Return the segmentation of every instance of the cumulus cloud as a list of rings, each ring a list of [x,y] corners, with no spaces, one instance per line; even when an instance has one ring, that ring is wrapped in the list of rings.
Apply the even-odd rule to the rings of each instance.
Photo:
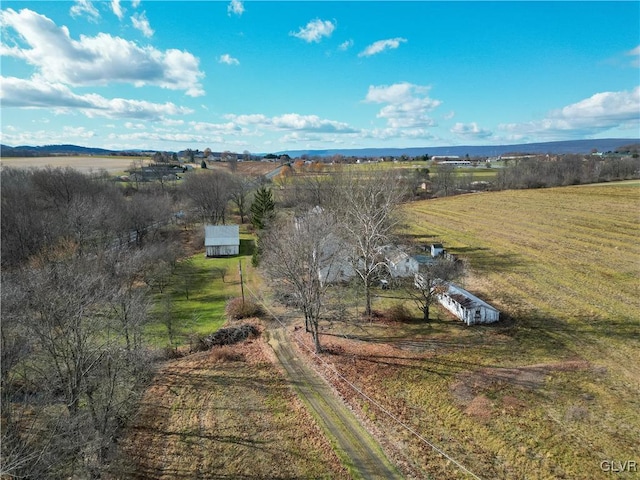
[[[407,42],[407,39],[399,37],[395,38],[382,40],[377,41],[370,45],[366,47],[363,51],[358,54],[359,57],[366,57],[374,55],[382,52],[389,49],[396,49],[403,43]]]
[[[596,93],[590,97],[552,112],[545,118],[541,120],[523,123],[501,124],[499,128],[519,138],[525,138],[530,135],[542,138],[555,138],[578,137],[595,134],[615,128],[627,129],[640,127],[640,86],[630,91],[606,92]]]
[[[88,117],[127,118],[146,120],[159,120],[168,115],[183,115],[193,113],[190,109],[178,106],[169,102],[161,104],[144,101],[119,98],[108,99],[96,94],[79,95],[74,93],[65,85],[58,83],[50,83],[40,79],[25,80],[13,77],[0,77],[3,87],[0,93],[0,100],[5,107],[39,108],[56,109],[60,111],[79,111]]]
[[[301,131],[321,133],[357,133],[358,131],[345,123],[321,118],[315,115],[302,115],[295,113],[289,113],[278,116],[270,117],[261,114],[239,115],[229,114],[224,117],[238,125],[259,127],[263,129]]]
[[[148,38],[154,35],[154,30],[150,26],[150,24],[146,16],[146,11],[139,14],[137,13],[130,17],[132,24],[137,30],[141,31],[144,36]]]
[[[219,63],[221,63],[229,65],[238,65],[240,64],[239,60],[233,57],[232,57],[228,54],[224,54],[219,57]]]
[[[73,5],[70,9],[70,15],[75,18],[81,16],[85,16],[91,21],[96,21],[100,16],[99,12],[95,7],[90,0],[76,0]]]
[[[492,136],[492,132],[488,130],[482,128],[478,126],[477,122],[472,122],[468,124],[464,124],[459,122],[452,127],[450,131],[456,135],[466,138],[471,139],[484,139],[488,137]]]
[[[319,43],[323,37],[330,37],[336,27],[335,23],[325,20],[316,19],[309,22],[305,27],[301,27],[298,32],[290,32],[290,35],[301,39],[309,43],[314,42]]]
[[[0,141],[4,144],[18,145],[33,144],[57,144],[70,142],[79,143],[98,136],[94,130],[88,130],[84,127],[78,127],[64,126],[61,131],[53,131],[52,129],[33,131],[25,131],[22,129],[4,129],[9,131],[0,132]]]
[[[37,68],[40,75],[53,83],[57,82],[75,86],[104,85],[114,82],[132,83],[137,86],[152,85],[173,90],[184,90],[188,96],[199,96],[205,94],[199,81],[204,75],[199,69],[199,60],[189,52],[172,49],[161,51],[149,46],[142,47],[133,42],[103,33],[92,37],[81,35],[80,40],[73,40],[67,27],[59,27],[49,18],[27,9],[17,12],[11,9],[0,12],[0,19],[6,30],[13,29],[25,46],[8,46],[3,43],[0,47],[0,54],[21,59]]]
[[[439,106],[442,102],[428,96],[431,87],[415,85],[404,81],[388,86],[370,86],[366,97],[364,101],[370,103],[380,103],[387,104],[378,112],[377,117],[386,119],[389,128],[406,128],[429,127],[434,126],[435,122],[427,114]]]
[[[228,15],[230,16],[233,14],[240,16],[244,13],[244,5],[242,1],[238,0],[232,0],[229,4],[227,8]]]

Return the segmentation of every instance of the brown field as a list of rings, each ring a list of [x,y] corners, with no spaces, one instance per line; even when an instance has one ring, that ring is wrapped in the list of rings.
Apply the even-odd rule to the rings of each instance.
[[[110,173],[120,173],[129,169],[134,161],[151,162],[149,157],[126,157],[74,156],[54,156],[50,157],[17,158],[13,157],[0,159],[0,167],[26,168],[63,167],[70,167],[85,173],[105,170]],[[238,162],[236,172],[251,176],[261,176],[277,168],[280,164],[269,162]],[[229,171],[228,163],[219,162],[211,164],[210,168]],[[199,163],[195,166],[199,168]]]
[[[296,478],[349,478],[318,427],[297,398],[282,374],[273,364],[272,353],[261,337],[235,346],[217,347],[210,351],[194,354],[168,362],[159,370],[152,384],[147,390],[135,420],[122,444],[123,453],[114,469],[118,479],[155,479],[196,478],[200,479],[245,478],[283,479]]]
[[[143,157],[109,157],[87,156],[59,156],[59,157],[7,158],[2,158],[0,162],[2,167],[25,168],[43,168],[48,166],[55,167],[70,167],[82,172],[96,172],[103,169],[111,173],[119,172],[123,172],[129,168],[133,162],[141,159]],[[142,159],[146,162],[150,161],[147,157]]]

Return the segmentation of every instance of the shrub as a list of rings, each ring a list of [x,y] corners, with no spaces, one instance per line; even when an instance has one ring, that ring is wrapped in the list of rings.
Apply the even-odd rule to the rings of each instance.
[[[229,320],[236,320],[253,317],[260,316],[263,312],[260,306],[256,303],[247,299],[243,302],[241,298],[233,298],[227,302],[225,310],[226,315]]]
[[[410,312],[404,304],[397,303],[385,310],[384,315],[388,320],[396,322],[408,322],[414,319]]]
[[[190,352],[205,351],[217,347],[221,347],[227,345],[232,345],[240,342],[252,337],[258,336],[260,332],[256,326],[251,324],[240,325],[221,329],[212,334],[206,336],[196,335],[192,335],[190,339]]]

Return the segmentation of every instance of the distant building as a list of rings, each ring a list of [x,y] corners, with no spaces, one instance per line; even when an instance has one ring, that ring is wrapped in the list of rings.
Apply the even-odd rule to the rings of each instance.
[[[205,248],[207,257],[230,256],[239,254],[239,225],[227,225],[223,226],[213,225],[205,225]]]
[[[438,300],[443,306],[457,317],[468,325],[484,323],[493,323],[499,321],[499,311],[495,308],[462,288],[449,283],[448,290],[438,296]]]

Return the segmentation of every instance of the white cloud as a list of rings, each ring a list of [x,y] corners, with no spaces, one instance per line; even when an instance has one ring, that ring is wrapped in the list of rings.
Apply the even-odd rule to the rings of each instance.
[[[407,39],[399,37],[395,38],[382,40],[377,41],[370,45],[366,47],[363,51],[358,54],[359,57],[366,57],[374,55],[382,52],[388,49],[396,49],[403,43],[407,42]]]
[[[61,112],[78,111],[89,117],[128,118],[151,120],[159,120],[168,115],[183,115],[193,113],[190,109],[178,106],[169,102],[161,104],[144,101],[119,98],[108,99],[96,94],[76,95],[65,85],[46,82],[41,78],[26,80],[13,77],[0,77],[2,88],[0,92],[0,97],[3,107],[37,108],[56,109]]]
[[[342,51],[345,51],[352,47],[354,45],[354,41],[351,39],[348,40],[339,45],[338,49]]]
[[[137,8],[140,5],[141,1],[139,0],[132,0],[131,4],[133,8]]]
[[[131,130],[135,129],[138,130],[142,130],[146,129],[146,125],[141,123],[125,122],[124,125],[124,127]]]
[[[478,126],[477,122],[472,122],[468,124],[458,123],[453,126],[450,131],[456,135],[469,139],[484,139],[488,137],[492,136],[492,132],[488,130],[482,128]]]
[[[405,128],[430,127],[436,124],[427,114],[443,102],[428,97],[430,87],[416,85],[404,82],[386,86],[370,86],[366,97],[364,101],[370,103],[387,103],[376,116],[386,119],[388,126],[392,128]]]
[[[450,120],[454,118],[455,116],[455,111],[451,111],[443,116],[445,120]]]
[[[94,6],[90,0],[75,0],[74,5],[70,9],[70,15],[75,18],[81,16],[86,15],[89,20],[95,22],[100,16],[99,12]]]
[[[302,115],[295,113],[289,113],[278,116],[270,117],[261,114],[241,115],[228,114],[224,117],[238,125],[245,126],[253,126],[261,129],[301,131],[321,133],[357,133],[359,130],[353,128],[345,123],[321,118],[315,115]]]
[[[305,27],[301,27],[298,32],[290,32],[290,35],[302,39],[309,43],[314,42],[319,43],[323,37],[330,37],[336,27],[336,26],[332,21],[316,19],[309,22]]]
[[[123,19],[124,13],[120,3],[120,0],[111,0],[111,8],[114,14],[121,20]]]
[[[233,57],[232,57],[228,54],[224,54],[219,57],[219,63],[221,63],[229,65],[238,65],[240,64],[239,60]]]
[[[133,42],[101,32],[93,37],[81,35],[79,41],[71,38],[67,27],[59,27],[49,18],[27,9],[17,12],[11,9],[0,12],[0,19],[6,31],[11,27],[29,47],[17,46],[9,47],[3,43],[0,47],[0,54],[22,59],[37,68],[40,75],[52,82],[57,82],[75,86],[104,85],[114,82],[131,83],[137,86],[152,85],[173,90],[184,90],[188,96],[202,96],[204,92],[199,81],[204,75],[199,69],[199,60],[189,52],[172,49],[161,51],[149,46],[142,47]]]
[[[617,128],[624,129],[637,129],[640,125],[640,86],[630,91],[608,92],[597,93],[586,99],[553,111],[545,118],[541,120],[523,123],[504,124],[499,126],[500,129],[522,138],[529,136],[548,139],[586,136]]]
[[[231,0],[227,8],[228,15],[230,16],[233,14],[240,16],[244,13],[244,5],[242,1],[238,0]]]
[[[148,38],[154,35],[154,30],[150,26],[150,24],[146,16],[146,12],[139,13],[141,14],[136,13],[130,17],[132,24],[137,30],[141,31],[144,36]]]
[[[63,126],[62,131],[54,131],[50,129],[35,131],[26,131],[22,129],[17,130],[16,133],[7,133],[6,128],[4,132],[0,132],[0,140],[3,144],[18,145],[38,145],[68,143],[80,143],[98,136],[95,131],[80,127]]]

